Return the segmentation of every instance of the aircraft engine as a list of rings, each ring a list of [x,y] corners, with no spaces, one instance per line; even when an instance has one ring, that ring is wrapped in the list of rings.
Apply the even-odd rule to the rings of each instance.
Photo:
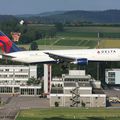
[[[73,62],[71,63],[75,64],[82,65],[87,65],[88,64],[88,60],[85,58],[80,58],[82,59],[77,59]]]

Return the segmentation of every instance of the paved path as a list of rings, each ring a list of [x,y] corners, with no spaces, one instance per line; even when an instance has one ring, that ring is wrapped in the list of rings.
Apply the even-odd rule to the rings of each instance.
[[[6,97],[4,97],[6,103],[7,103],[6,105],[1,107],[0,110],[0,120],[14,120],[16,114],[22,109],[38,108],[49,108],[49,100],[45,98],[33,97],[17,96],[13,96],[15,97],[8,96],[8,98]]]

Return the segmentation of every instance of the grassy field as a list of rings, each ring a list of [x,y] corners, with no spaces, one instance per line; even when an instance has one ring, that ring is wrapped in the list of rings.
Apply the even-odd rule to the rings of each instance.
[[[101,48],[112,48],[110,47],[115,48],[120,48],[120,39],[107,39],[105,40],[101,40],[100,45]]]
[[[65,28],[64,32],[57,33],[57,36],[54,38],[48,38],[40,40],[37,40],[38,45],[42,46],[50,46],[47,48],[57,49],[61,49],[68,48],[72,49],[73,48],[96,48],[98,40],[98,32],[100,32],[100,47],[103,48],[120,48],[120,32],[120,27],[65,27]],[[41,47],[43,48],[45,47]]]
[[[74,108],[51,108],[49,109],[36,109],[22,110],[18,116],[16,120],[75,120],[73,119],[78,120],[120,120],[120,109],[109,109],[97,108],[91,109],[93,108],[88,109],[84,109],[80,108],[82,109]]]
[[[88,38],[74,37],[58,37],[60,38],[47,39],[37,40],[38,45],[45,45],[54,46],[52,47],[57,46],[74,46],[74,48],[79,47],[77,46],[82,47],[87,48],[85,47],[89,48],[92,48],[96,46],[97,42],[98,41],[94,38],[95,39],[91,38],[92,39]]]
[[[43,49],[72,49],[91,48],[95,48],[97,47],[98,37],[98,31],[100,34],[100,48],[120,48],[120,27],[94,27],[96,26],[90,27],[84,27],[80,26],[82,27],[65,27],[64,30],[65,28],[64,32],[58,32],[55,37],[56,38],[48,38],[36,40],[36,41],[38,44],[40,50]],[[35,27],[41,31],[44,30],[48,30],[48,31],[53,28],[55,28],[54,25],[38,25],[36,26],[32,25],[29,27]],[[29,49],[29,46],[31,45],[21,45],[27,49]]]

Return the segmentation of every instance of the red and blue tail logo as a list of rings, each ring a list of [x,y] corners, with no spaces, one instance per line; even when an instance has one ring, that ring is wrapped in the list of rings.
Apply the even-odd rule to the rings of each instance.
[[[2,51],[6,53],[17,52],[17,51],[21,51],[21,49],[16,46],[5,34],[0,31],[0,47],[2,47]]]

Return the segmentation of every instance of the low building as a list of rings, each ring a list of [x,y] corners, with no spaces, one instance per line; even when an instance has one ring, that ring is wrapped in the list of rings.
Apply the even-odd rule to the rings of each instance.
[[[115,85],[120,84],[120,69],[106,69],[105,72],[105,82],[108,84]]]
[[[1,65],[0,68],[0,94],[13,94],[28,95],[40,95],[41,87],[41,85],[37,86],[28,86],[27,83],[28,79],[32,77],[35,77],[33,78],[37,79],[37,66],[29,66],[13,65]]]
[[[59,102],[59,106],[70,107],[105,107],[106,105],[106,96],[103,92],[101,88],[100,81],[98,81],[98,82],[93,79],[92,78],[90,75],[86,75],[84,70],[70,70],[68,76],[67,74],[63,74],[61,79],[58,80],[60,81],[53,79],[51,82],[51,86],[50,103],[50,107],[55,106],[56,101],[58,104]],[[55,82],[56,81],[58,82]]]

